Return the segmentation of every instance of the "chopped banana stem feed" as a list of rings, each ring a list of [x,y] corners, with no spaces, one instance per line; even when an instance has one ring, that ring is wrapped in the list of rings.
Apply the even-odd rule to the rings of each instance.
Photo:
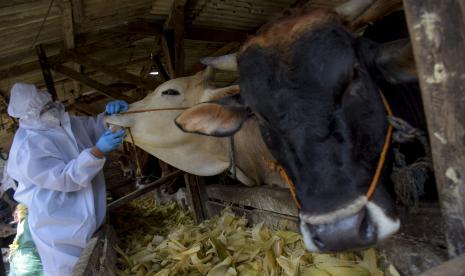
[[[130,208],[125,208],[112,218],[123,248],[114,247],[118,254],[118,275],[153,275],[160,276],[183,275],[209,275],[213,276],[236,275],[255,275],[346,276],[383,275],[377,264],[376,251],[372,249],[352,253],[322,254],[309,253],[305,249],[300,233],[283,230],[273,231],[261,223],[251,227],[247,227],[247,219],[236,216],[226,208],[221,215],[198,224],[194,224],[189,213],[181,209],[174,203],[158,207],[153,199],[138,199],[131,203]]]

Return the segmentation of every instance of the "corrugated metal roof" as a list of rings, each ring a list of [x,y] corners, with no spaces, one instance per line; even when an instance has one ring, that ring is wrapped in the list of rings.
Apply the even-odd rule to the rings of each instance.
[[[0,9],[0,58],[33,49],[32,47],[48,8],[49,1],[35,1],[7,7]],[[37,43],[48,43],[58,41],[62,38],[61,16],[58,4],[55,3],[51,8],[48,16],[37,40]]]
[[[125,22],[129,22],[137,18],[146,16],[150,14],[150,10],[152,6],[152,0],[114,0],[110,1],[106,0],[83,0],[83,7],[85,7],[83,13],[86,19],[78,24],[77,33],[98,29],[107,28],[112,26],[119,25]]]
[[[265,22],[278,15],[284,10],[290,7],[294,0],[280,1],[263,0],[251,1],[214,0],[204,1],[203,5],[198,5],[195,18],[193,20],[193,25],[198,26],[215,26],[219,28],[235,29],[239,30],[250,31],[257,29]]]

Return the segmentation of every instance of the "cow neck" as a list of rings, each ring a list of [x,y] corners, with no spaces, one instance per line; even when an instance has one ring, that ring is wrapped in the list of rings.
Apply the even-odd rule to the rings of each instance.
[[[137,165],[136,172],[136,178],[142,178],[142,172],[141,167],[137,153],[136,145],[130,127],[126,127],[130,137],[132,145],[133,145],[133,149],[136,161],[136,167]],[[134,110],[118,113],[121,115],[150,112],[164,111],[179,110],[185,110],[189,108],[190,107],[177,107],[173,108],[153,109],[148,109]]]
[[[236,162],[235,149],[234,135],[231,135],[229,138],[229,154],[230,164],[227,170],[227,171],[231,173],[234,180],[237,180],[236,166]]]
[[[383,147],[377,165],[374,175],[371,181],[367,192],[365,195],[368,201],[370,200],[379,182],[379,178],[386,159],[387,153],[391,139],[393,127],[390,123],[386,134]],[[294,182],[290,178],[285,170],[282,166],[278,164],[274,164],[274,162],[270,162],[271,166],[279,173],[282,179],[286,182],[288,186],[295,203],[298,209],[301,209],[301,205],[296,195]],[[388,102],[380,90],[379,93],[388,116],[394,116]]]

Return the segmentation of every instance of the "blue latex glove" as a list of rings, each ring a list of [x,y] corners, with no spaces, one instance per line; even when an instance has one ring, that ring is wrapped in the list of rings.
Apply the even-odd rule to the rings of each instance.
[[[123,141],[125,134],[125,129],[121,129],[115,132],[111,132],[111,130],[106,131],[98,140],[96,144],[96,146],[102,153],[106,154],[116,149]]]
[[[122,100],[115,100],[106,104],[105,110],[107,114],[111,115],[112,114],[116,114],[118,113],[127,111],[129,106],[127,102]]]

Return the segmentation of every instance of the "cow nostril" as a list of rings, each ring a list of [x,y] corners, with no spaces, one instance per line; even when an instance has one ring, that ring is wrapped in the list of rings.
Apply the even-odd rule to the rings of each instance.
[[[360,236],[360,239],[364,241],[373,241],[375,238],[376,230],[370,218],[366,213],[361,223],[360,224],[359,232]]]
[[[321,239],[317,234],[313,232],[312,235],[312,239],[316,247],[321,250],[325,248],[325,244],[324,243]],[[308,227],[311,228],[311,226]]]

